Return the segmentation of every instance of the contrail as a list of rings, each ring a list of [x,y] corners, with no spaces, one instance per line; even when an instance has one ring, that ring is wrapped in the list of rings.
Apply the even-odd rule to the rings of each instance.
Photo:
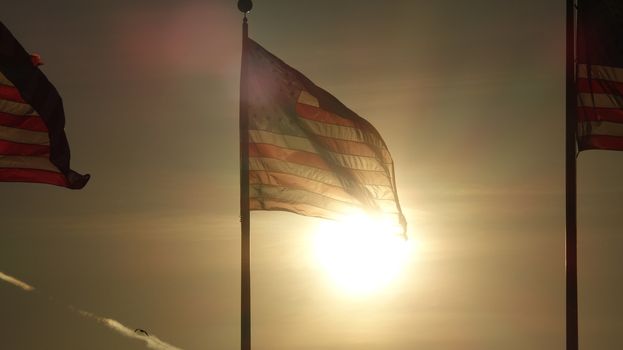
[[[113,319],[100,317],[89,312],[71,307],[70,308],[74,311],[84,317],[92,319],[121,334],[127,337],[144,341],[148,348],[158,350],[181,350],[181,349],[165,342],[153,335],[142,335],[137,333],[131,329],[117,321]]]
[[[117,333],[130,338],[144,341],[148,348],[158,350],[182,350],[182,349],[165,342],[153,335],[139,334],[121,323],[113,319],[101,317],[89,312],[70,306],[65,305],[67,308],[83,317],[93,320],[117,332]],[[5,274],[0,271],[0,279],[21,289],[28,292],[35,291],[34,287],[14,277]]]
[[[26,283],[19,280],[15,278],[5,274],[0,271],[0,279],[6,282],[24,290],[25,291],[33,291],[34,287],[31,286]]]

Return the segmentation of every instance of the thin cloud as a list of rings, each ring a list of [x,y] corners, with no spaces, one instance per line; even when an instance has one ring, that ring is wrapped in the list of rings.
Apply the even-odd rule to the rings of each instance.
[[[65,306],[70,310],[84,317],[98,322],[124,336],[145,342],[146,346],[151,349],[158,350],[183,350],[180,348],[176,347],[161,340],[153,335],[138,334],[131,329],[114,319],[101,317],[89,312],[70,306]],[[0,279],[21,289],[28,292],[35,291],[34,287],[16,278],[0,272]]]
[[[25,291],[33,291],[35,288],[24,282],[19,280],[18,279],[11,276],[5,274],[0,271],[0,279],[19,288],[20,288]]]

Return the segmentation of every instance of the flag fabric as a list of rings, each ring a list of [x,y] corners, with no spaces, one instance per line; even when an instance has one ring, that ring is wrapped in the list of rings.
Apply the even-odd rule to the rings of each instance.
[[[26,182],[50,184],[75,189],[82,188],[89,179],[89,175],[81,175],[70,169],[70,150],[64,131],[65,121],[62,100],[55,88],[37,66],[41,63],[39,56],[28,54],[1,21],[0,23],[0,182]]]
[[[338,219],[350,214],[366,213],[393,225],[404,234],[406,230],[406,222],[399,205],[392,158],[383,139],[372,125],[345,106],[334,97],[251,39],[247,39],[247,82],[249,130],[249,197],[251,210],[282,210],[304,215],[332,219]]]
[[[577,61],[576,84],[577,92],[578,144],[580,150],[595,149],[623,150],[623,0],[578,0]]]

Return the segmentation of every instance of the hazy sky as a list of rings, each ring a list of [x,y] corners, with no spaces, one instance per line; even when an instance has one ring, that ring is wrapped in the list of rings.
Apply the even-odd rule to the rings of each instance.
[[[461,350],[564,349],[564,1],[443,0],[431,1],[256,0],[250,19],[250,36],[376,126],[393,154],[401,203],[408,220],[411,252],[395,279],[386,287],[367,294],[353,294],[341,289],[319,262],[314,242],[325,225],[322,220],[275,212],[252,212],[252,317],[253,349]],[[3,7],[0,18],[28,50],[39,53],[45,63],[42,68],[64,98],[73,169],[93,175],[86,188],[78,192],[46,185],[1,183],[0,271],[35,288],[31,291],[0,280],[0,349],[140,349],[160,347],[123,334],[140,327],[167,343],[182,349],[239,349],[238,95],[241,19],[234,0],[172,1],[48,1],[20,0]],[[623,153],[589,150],[578,157],[580,347],[584,349],[619,349],[623,343],[623,183]]]

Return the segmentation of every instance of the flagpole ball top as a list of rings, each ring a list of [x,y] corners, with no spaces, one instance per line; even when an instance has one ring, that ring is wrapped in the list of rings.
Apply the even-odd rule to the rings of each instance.
[[[253,5],[251,0],[239,0],[237,4],[239,10],[245,14],[251,11]]]

